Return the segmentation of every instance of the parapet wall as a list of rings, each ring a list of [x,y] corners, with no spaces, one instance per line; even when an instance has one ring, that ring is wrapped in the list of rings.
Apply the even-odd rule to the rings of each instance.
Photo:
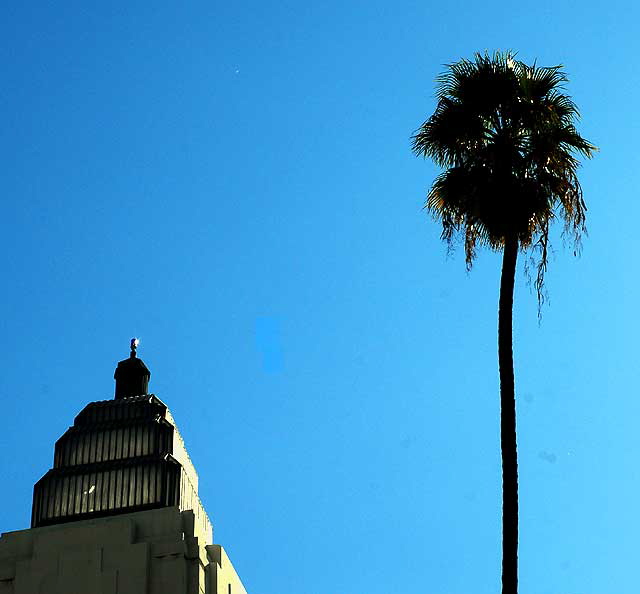
[[[5,533],[0,537],[0,594],[229,594],[247,594],[223,548],[207,542],[198,536],[193,511],[180,511],[177,507],[165,508]]]

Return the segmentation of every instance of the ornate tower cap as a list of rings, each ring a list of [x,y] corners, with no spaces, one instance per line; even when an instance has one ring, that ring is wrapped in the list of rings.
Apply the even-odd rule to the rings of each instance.
[[[129,358],[119,362],[115,371],[114,376],[116,382],[115,393],[115,399],[120,399],[134,396],[145,395],[148,393],[148,384],[150,377],[150,372],[142,360],[137,358],[137,349],[139,342],[139,338],[132,338],[130,344],[131,351]]]

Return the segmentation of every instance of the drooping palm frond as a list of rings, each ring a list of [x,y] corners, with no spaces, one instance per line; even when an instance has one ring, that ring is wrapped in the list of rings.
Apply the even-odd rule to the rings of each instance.
[[[477,248],[484,245],[492,249],[501,249],[507,237],[516,235],[521,249],[532,248],[537,257],[537,273],[535,285],[540,303],[543,298],[544,275],[548,263],[550,222],[557,217],[563,221],[565,233],[577,246],[585,229],[586,208],[577,176],[579,164],[576,154],[589,158],[597,148],[577,133],[575,123],[579,116],[577,107],[564,91],[567,77],[561,66],[541,67],[520,62],[512,52],[476,54],[473,60],[464,59],[449,65],[437,79],[437,106],[432,116],[421,125],[412,138],[412,148],[417,155],[428,157],[445,170],[432,184],[425,207],[442,223],[442,237],[451,245],[457,236],[464,240],[467,267],[472,265]]]

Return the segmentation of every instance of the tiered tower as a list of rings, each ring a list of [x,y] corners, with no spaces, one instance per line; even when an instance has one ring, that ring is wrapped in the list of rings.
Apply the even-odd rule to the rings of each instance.
[[[0,540],[0,594],[247,594],[223,548],[213,543],[211,524],[198,496],[198,478],[171,413],[162,401],[148,392],[149,370],[136,354],[138,343],[134,338],[129,359],[119,362],[115,374],[115,399],[89,403],[76,417],[73,425],[56,441],[53,467],[34,486],[31,529],[3,534]]]

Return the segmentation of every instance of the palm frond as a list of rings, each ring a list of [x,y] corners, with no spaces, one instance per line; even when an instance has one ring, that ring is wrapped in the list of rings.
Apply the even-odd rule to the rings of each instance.
[[[577,174],[580,163],[576,156],[591,157],[597,148],[578,133],[575,126],[579,113],[575,103],[565,92],[568,77],[561,66],[541,67],[517,61],[515,52],[484,52],[448,65],[437,79],[437,105],[434,112],[411,137],[413,151],[417,155],[430,158],[445,170],[434,181],[427,197],[426,208],[442,225],[442,238],[450,247],[458,236],[463,240],[467,267],[471,266],[480,246],[501,250],[507,236],[515,234],[522,249],[530,248],[537,258],[536,290],[540,304],[543,300],[543,286],[550,248],[549,229],[554,218],[563,219],[565,236],[577,247],[585,231],[586,208]]]

